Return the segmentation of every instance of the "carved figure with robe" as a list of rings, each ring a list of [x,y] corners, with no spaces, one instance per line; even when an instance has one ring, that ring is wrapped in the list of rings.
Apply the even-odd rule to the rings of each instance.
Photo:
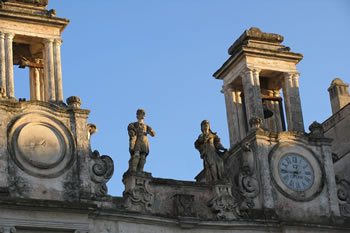
[[[224,167],[222,156],[227,150],[227,149],[223,147],[217,134],[211,131],[209,121],[203,120],[201,123],[201,129],[202,133],[200,134],[198,138],[195,142],[195,147],[200,153],[200,155],[204,162],[205,176],[206,182],[213,182],[223,179]]]

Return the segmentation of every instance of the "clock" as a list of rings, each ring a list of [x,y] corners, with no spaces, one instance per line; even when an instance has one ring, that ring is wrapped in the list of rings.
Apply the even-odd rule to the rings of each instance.
[[[11,126],[10,125],[8,143],[11,156],[18,167],[25,172],[33,176],[45,178],[53,178],[58,176],[68,169],[72,165],[74,150],[74,141],[70,132],[62,123],[47,115],[35,113],[21,115]]]
[[[323,186],[323,170],[317,156],[308,148],[300,144],[290,144],[286,142],[277,145],[271,152],[269,157],[270,163],[270,168],[272,175],[272,180],[274,184],[281,193],[288,198],[298,201],[309,201],[319,194]]]
[[[278,169],[279,175],[282,181],[286,186],[292,190],[296,191],[301,192],[305,191],[311,188],[314,182],[314,171],[309,161],[304,157],[298,154],[294,153],[290,153],[284,155],[280,160],[278,164]]]

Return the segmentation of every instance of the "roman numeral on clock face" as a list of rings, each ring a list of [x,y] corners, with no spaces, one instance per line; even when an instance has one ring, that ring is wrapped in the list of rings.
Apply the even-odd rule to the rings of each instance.
[[[288,154],[283,156],[280,160],[278,164],[278,171],[282,181],[287,187],[295,191],[305,191],[309,189],[313,185],[314,181],[314,172],[312,167],[309,161],[304,157],[300,155],[296,154]]]

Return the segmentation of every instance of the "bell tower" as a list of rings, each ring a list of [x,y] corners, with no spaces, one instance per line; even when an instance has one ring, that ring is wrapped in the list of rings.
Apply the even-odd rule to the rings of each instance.
[[[336,192],[336,185],[332,158],[331,139],[325,137],[323,126],[316,122],[309,126],[310,134],[304,131],[303,119],[299,91],[299,75],[296,66],[303,56],[297,53],[291,52],[289,48],[281,44],[284,40],[281,35],[263,32],[256,28],[251,28],[243,33],[229,49],[230,57],[214,75],[215,78],[223,80],[223,91],[225,96],[230,137],[230,153],[224,160],[226,176],[232,183],[232,193],[237,189],[242,197],[241,209],[248,211],[259,211],[275,213],[281,219],[287,219],[297,221],[304,221],[310,216],[339,216],[339,207]]]
[[[91,152],[90,137],[96,130],[96,126],[88,122],[89,110],[81,109],[81,100],[77,96],[69,97],[66,104],[63,99],[61,57],[61,35],[69,20],[57,17],[55,11],[46,9],[49,0],[1,0],[0,5],[0,137],[0,195],[7,195],[11,197],[52,200],[64,200],[73,201],[92,198],[101,198],[107,196],[107,188],[106,183],[112,176],[114,167],[112,159],[105,155],[100,156],[98,151]],[[14,69],[15,65],[29,70],[30,100],[20,99],[15,98],[15,84]]]
[[[13,66],[17,65],[21,68],[29,68],[30,99],[34,100],[50,102],[63,102],[62,78],[61,59],[61,35],[64,29],[69,22],[68,20],[56,17],[54,10],[46,10],[48,0],[9,0],[1,2],[0,21],[0,89],[3,99],[15,99],[15,84]]]
[[[223,80],[223,92],[225,97],[231,147],[242,140],[246,135],[250,128],[249,121],[254,118],[258,118],[263,119],[263,128],[273,132],[290,131],[295,131],[304,132],[303,118],[302,113],[299,92],[299,74],[295,65],[302,59],[302,54],[291,52],[289,47],[282,45],[283,39],[281,35],[269,33],[265,33],[256,28],[250,28],[241,35],[228,50],[230,57],[214,75],[216,79]]]

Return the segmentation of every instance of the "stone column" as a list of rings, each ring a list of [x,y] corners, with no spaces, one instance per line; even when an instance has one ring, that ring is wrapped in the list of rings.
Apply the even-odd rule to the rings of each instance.
[[[14,34],[12,33],[6,33],[5,36],[5,45],[6,53],[5,51],[6,61],[6,78],[7,86],[6,91],[8,99],[9,98],[15,98],[14,91],[14,79],[13,60],[13,42]]]
[[[34,68],[30,67],[29,68],[29,82],[30,86],[29,84],[30,90],[30,100],[34,100],[35,99],[34,96],[35,87],[34,82]]]
[[[285,73],[284,76],[283,88],[284,100],[286,110],[286,114],[288,129],[288,131],[295,131],[304,132],[304,126],[302,113],[300,97],[299,90],[299,74],[297,73]]]
[[[247,68],[247,69],[242,72],[242,79],[243,89],[245,104],[247,121],[249,122],[249,120],[255,117],[262,119],[264,119],[263,109],[261,96],[260,83],[259,76],[260,70]]]
[[[53,41],[55,41],[53,39],[45,39],[45,58],[44,63],[45,63],[44,67],[45,71],[45,84],[46,88],[45,91],[46,101],[56,101],[56,97],[55,78],[54,55]]]
[[[39,75],[40,83],[40,99],[41,101],[45,101],[46,100],[45,97],[45,92],[46,88],[45,83],[45,74],[44,69],[39,69],[39,71],[40,77]],[[45,64],[44,62],[44,66],[45,68]]]
[[[239,141],[239,131],[237,117],[235,102],[235,93],[234,93],[232,88],[228,87],[223,87],[222,93],[223,92],[224,93],[226,106],[227,119],[229,131],[230,145],[231,147]]]
[[[55,77],[56,95],[56,100],[62,102],[63,102],[63,97],[62,78],[61,57],[61,45],[62,41],[58,39],[55,39],[54,44],[54,59],[55,73]]]
[[[278,132],[283,131],[282,122],[281,114],[283,114],[280,109],[280,105],[279,101],[274,101],[274,116],[273,116],[276,126],[276,132]],[[280,96],[279,90],[274,90],[273,96],[277,98],[281,97]]]
[[[5,33],[1,32],[0,33],[0,87],[4,92],[5,96],[6,94],[6,62],[5,45]]]
[[[30,68],[30,94],[31,100],[41,100],[41,90],[40,85],[41,87],[40,78],[40,69],[38,68]]]
[[[243,108],[242,95],[242,91],[237,89],[235,89],[234,92],[234,101],[238,118],[237,117],[238,122],[239,134],[239,141],[243,139],[246,135],[248,127],[248,123],[246,119],[245,118],[245,114]]]

